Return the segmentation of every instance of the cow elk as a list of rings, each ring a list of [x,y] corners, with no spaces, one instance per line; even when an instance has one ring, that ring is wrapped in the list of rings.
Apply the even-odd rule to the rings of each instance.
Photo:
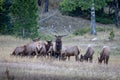
[[[101,64],[103,60],[104,62],[104,64],[108,64],[109,59],[110,55],[110,50],[109,46],[105,46],[101,49],[103,50],[100,52],[100,57],[98,57],[98,63],[100,63]]]
[[[43,42],[41,41],[38,41],[34,42],[27,44],[24,51],[26,55],[27,54],[29,56],[31,56],[33,53],[38,56],[40,54],[37,52],[40,52],[43,46]]]
[[[11,55],[14,55],[19,56],[17,55],[21,56],[24,56],[25,54],[25,52],[24,51],[26,46],[24,45],[25,46],[20,46],[15,48],[15,49]]]
[[[80,61],[83,62],[84,60],[88,62],[88,61],[92,62],[93,58],[94,51],[93,47],[89,45],[87,49],[85,54],[80,56]]]
[[[75,56],[75,60],[78,61],[79,59],[80,50],[79,50],[78,46],[70,46],[72,47],[68,47],[62,52],[61,56],[62,54],[62,59],[64,60],[68,58],[69,61],[71,56]]]

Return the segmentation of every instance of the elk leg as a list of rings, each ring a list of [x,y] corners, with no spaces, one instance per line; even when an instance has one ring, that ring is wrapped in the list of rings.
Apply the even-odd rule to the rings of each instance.
[[[87,63],[88,62],[88,58],[86,58]]]
[[[90,61],[92,64],[92,61],[93,57],[90,57]]]
[[[36,56],[38,56],[38,52],[36,48],[35,51]]]
[[[107,57],[106,60],[106,64],[108,64],[109,57]]]
[[[106,57],[104,60],[104,65],[106,62]]]
[[[70,56],[68,56],[68,61],[70,61]]]
[[[78,61],[78,56],[75,56],[75,60]]]

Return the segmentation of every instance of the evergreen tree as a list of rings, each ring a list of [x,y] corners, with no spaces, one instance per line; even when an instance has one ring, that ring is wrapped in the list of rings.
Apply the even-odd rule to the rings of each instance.
[[[92,0],[63,0],[63,2],[61,2],[60,6],[61,4],[61,10],[64,11],[70,12],[75,10],[79,7],[83,10],[87,10],[91,8],[91,6]],[[97,10],[102,8],[106,6],[108,4],[106,3],[114,0],[94,0],[95,4],[95,9]]]
[[[38,8],[37,1],[35,0],[13,0],[13,4],[11,8],[13,18],[14,28],[14,32],[16,36],[29,37],[33,38],[37,36],[38,36],[38,19],[37,21],[38,17]]]
[[[0,0],[0,33],[3,34],[10,34],[12,31],[12,26],[10,20],[11,19],[9,13],[10,13],[10,9],[9,9],[12,4],[11,0]]]

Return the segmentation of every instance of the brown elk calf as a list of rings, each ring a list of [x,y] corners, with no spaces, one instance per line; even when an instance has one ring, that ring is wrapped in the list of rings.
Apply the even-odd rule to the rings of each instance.
[[[110,54],[110,50],[109,46],[104,46],[102,49],[101,54],[100,52],[100,57],[98,57],[98,63],[100,63],[101,64],[103,60],[104,62],[104,64],[108,64],[108,62]]]
[[[92,62],[94,51],[93,47],[92,46],[88,46],[88,47],[85,54],[84,53],[84,57],[83,55],[80,56],[80,60],[81,62],[85,60],[85,61],[89,61]]]
[[[75,60],[78,61],[79,57],[80,51],[78,47],[79,46],[71,46],[73,47],[68,47],[63,51],[61,55],[62,55],[62,59],[67,59],[67,56],[69,61],[71,56],[75,56]]]

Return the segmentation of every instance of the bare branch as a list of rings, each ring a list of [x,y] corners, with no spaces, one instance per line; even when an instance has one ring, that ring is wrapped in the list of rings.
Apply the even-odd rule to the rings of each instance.
[[[58,11],[57,9],[54,13],[47,17],[40,20],[39,22],[42,22],[49,19],[55,15]]]

